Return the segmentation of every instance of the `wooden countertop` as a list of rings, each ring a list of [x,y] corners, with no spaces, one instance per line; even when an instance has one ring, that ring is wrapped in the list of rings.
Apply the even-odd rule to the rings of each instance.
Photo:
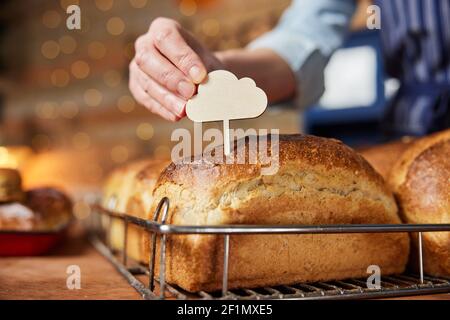
[[[38,257],[26,257],[0,258],[0,299],[118,299],[140,299],[139,295],[105,258],[100,255],[80,234],[80,230],[71,230],[69,236],[61,246],[53,251],[51,255]],[[69,290],[66,285],[67,277],[67,267],[71,265],[79,265],[81,272],[81,289]]]
[[[64,243],[47,256],[33,257],[0,258],[0,300],[11,299],[80,299],[84,300],[97,299],[140,299],[139,295],[105,258],[94,249],[82,235],[79,228],[74,228]],[[81,290],[69,290],[66,285],[67,277],[67,268],[71,265],[79,265],[81,272]],[[431,299],[450,300],[450,294],[441,294],[424,296],[401,298],[396,299],[409,299],[413,300],[422,299],[427,300]]]

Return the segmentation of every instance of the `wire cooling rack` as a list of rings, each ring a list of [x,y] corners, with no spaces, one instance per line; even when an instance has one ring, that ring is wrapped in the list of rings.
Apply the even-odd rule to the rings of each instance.
[[[385,225],[329,225],[315,226],[293,225],[233,225],[211,226],[185,226],[165,224],[169,210],[169,198],[163,198],[156,209],[152,220],[146,220],[126,214],[114,212],[96,204],[92,204],[91,229],[90,238],[93,245],[103,256],[109,260],[126,279],[132,287],[138,291],[144,299],[228,299],[243,300],[266,299],[297,299],[302,300],[325,299],[353,299],[376,298],[421,295],[440,293],[450,293],[450,278],[442,277],[432,277],[423,274],[423,259],[422,232],[435,232],[450,231],[450,224],[407,224]],[[336,281],[309,283],[304,283],[257,288],[245,288],[233,290],[228,290],[228,279],[230,244],[230,235],[243,234],[318,234],[361,233],[399,233],[402,232],[417,232],[418,239],[419,275],[407,274],[391,276],[382,276],[379,288],[367,288],[366,279],[351,279]],[[173,234],[211,234],[223,236],[224,246],[222,288],[221,292],[204,292],[190,293],[170,284],[166,283],[165,273],[166,259],[166,237]],[[145,267],[128,258],[127,254],[128,228],[129,223],[139,226],[151,234],[151,251],[149,265]],[[119,255],[111,248],[109,236],[112,218],[123,220],[124,231],[123,250]],[[155,280],[156,248],[156,238],[160,236],[159,278]],[[101,236],[103,228],[101,220],[102,216],[107,217],[107,229],[105,238]]]

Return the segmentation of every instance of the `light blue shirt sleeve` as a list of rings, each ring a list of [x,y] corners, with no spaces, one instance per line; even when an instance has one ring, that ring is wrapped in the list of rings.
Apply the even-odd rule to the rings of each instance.
[[[296,104],[301,108],[311,105],[319,99],[324,91],[324,70],[330,56],[334,50],[341,46],[347,32],[350,21],[356,7],[355,0],[293,0],[291,6],[286,10],[277,26],[271,31],[258,38],[249,44],[248,49],[263,48],[268,48],[273,50],[287,62],[293,71],[296,77],[299,95],[296,96]]]

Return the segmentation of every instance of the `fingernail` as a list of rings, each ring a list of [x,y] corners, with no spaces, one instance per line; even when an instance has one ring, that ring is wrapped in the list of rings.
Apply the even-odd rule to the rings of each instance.
[[[186,81],[180,81],[178,84],[178,91],[183,97],[187,98],[191,98],[195,91],[195,87],[193,84]]]
[[[182,114],[184,110],[185,104],[185,102],[176,97],[172,95],[167,95],[165,99],[167,104],[167,105],[171,106],[175,109],[174,111],[177,115],[178,116]]]
[[[196,66],[193,66],[189,71],[189,75],[194,82],[195,83],[199,84],[198,83],[202,82],[206,74],[204,70]]]

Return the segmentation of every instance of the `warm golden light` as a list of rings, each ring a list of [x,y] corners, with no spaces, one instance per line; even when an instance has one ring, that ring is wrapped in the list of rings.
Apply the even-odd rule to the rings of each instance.
[[[118,103],[117,105],[119,110],[124,113],[128,113],[133,111],[136,105],[135,100],[130,96],[127,95],[123,96],[118,99]]]
[[[60,48],[58,43],[52,40],[50,40],[45,42],[44,42],[41,47],[41,52],[44,57],[48,59],[52,59],[56,58],[59,54],[60,52]]]
[[[85,91],[84,95],[84,99],[87,105],[92,107],[100,105],[103,99],[103,95],[102,94],[99,90],[95,89],[89,89]]]
[[[109,19],[106,25],[107,30],[111,35],[115,35],[116,36],[122,34],[125,28],[125,24],[123,20],[119,17],[114,17]]]
[[[107,11],[111,9],[114,3],[114,1],[112,0],[95,0],[95,4],[98,9],[102,11]]]
[[[212,37],[216,36],[219,34],[220,30],[220,25],[218,20],[214,19],[206,19],[202,24],[202,32],[206,35]]]
[[[16,169],[18,166],[18,164],[15,158],[11,155],[6,147],[1,147],[0,145],[0,168],[7,168]]]
[[[197,5],[195,1],[193,0],[182,0],[179,5],[179,9],[181,13],[182,14],[186,16],[190,16],[194,15],[197,11]]]
[[[77,43],[73,37],[69,36],[63,36],[58,40],[61,52],[67,54],[71,54],[75,51],[77,47]]]
[[[129,0],[130,4],[133,8],[142,8],[146,6],[148,2],[147,0]]]
[[[90,67],[89,66],[85,61],[79,60],[75,62],[74,62],[71,67],[71,72],[74,77],[78,79],[84,79],[89,76],[90,71]]]
[[[54,86],[59,87],[63,87],[67,86],[70,80],[70,76],[68,72],[66,70],[62,69],[56,69],[51,75],[51,82]]]
[[[61,21],[61,17],[59,13],[57,11],[53,10],[49,10],[44,13],[42,17],[42,23],[43,23],[45,27],[53,29],[58,27]]]
[[[154,129],[152,125],[148,123],[142,123],[140,124],[139,124],[136,130],[136,135],[137,135],[139,139],[146,141],[151,139],[153,137],[154,133]]]
[[[119,145],[112,148],[111,153],[111,159],[116,163],[122,163],[128,160],[129,154],[128,149],[124,146]]]
[[[101,59],[105,56],[106,52],[106,48],[105,47],[101,42],[95,41],[88,45],[88,55],[93,59]]]
[[[110,87],[116,87],[120,84],[121,80],[121,75],[118,71],[114,70],[110,70],[104,74],[103,79],[106,85]]]
[[[54,102],[51,102],[47,101],[45,102],[41,102],[36,105],[36,107],[35,111],[37,115],[39,118],[47,120],[54,119],[57,117],[57,109],[58,105]]]

